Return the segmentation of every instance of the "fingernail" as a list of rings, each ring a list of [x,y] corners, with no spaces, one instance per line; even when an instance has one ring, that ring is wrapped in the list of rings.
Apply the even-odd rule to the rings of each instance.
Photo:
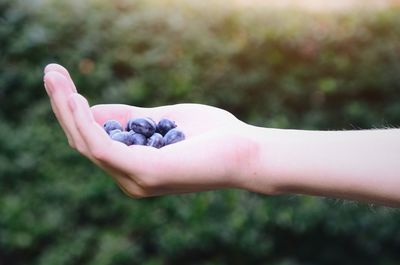
[[[77,104],[76,100],[74,96],[70,96],[68,101],[68,105],[69,105],[71,111],[75,111],[77,106]]]
[[[49,63],[51,64],[46,65],[45,69],[44,67],[44,72],[45,74],[50,71],[50,67],[51,68],[53,64]]]

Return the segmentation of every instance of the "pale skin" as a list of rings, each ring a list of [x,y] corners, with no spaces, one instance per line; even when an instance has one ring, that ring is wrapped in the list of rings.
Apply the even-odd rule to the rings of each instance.
[[[357,200],[392,206],[400,207],[400,129],[345,131],[314,131],[261,128],[244,123],[228,112],[211,106],[196,104],[182,104],[150,108],[145,108],[116,104],[95,105],[90,107],[86,99],[79,94],[67,70],[60,65],[50,64],[45,69],[44,82],[54,112],[71,146],[109,174],[126,194],[135,198],[230,188],[242,189],[270,195],[285,194],[307,194]],[[186,135],[186,140],[158,149],[145,146],[128,146],[110,139],[103,129],[102,124],[109,119],[119,120],[122,124],[126,124],[127,120],[135,117],[150,117],[156,120],[167,118],[175,121]]]

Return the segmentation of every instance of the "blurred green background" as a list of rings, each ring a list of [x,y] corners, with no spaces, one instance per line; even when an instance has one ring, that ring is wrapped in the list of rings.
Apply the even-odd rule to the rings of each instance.
[[[145,264],[271,264],[275,265],[320,264],[379,264],[392,265],[400,263],[400,212],[394,209],[333,199],[304,196],[287,196],[269,197],[244,191],[230,190],[135,200],[124,195],[109,177],[71,149],[52,113],[43,87],[42,72],[46,63],[57,62],[67,67],[81,92],[92,103],[124,103],[148,107],[181,102],[195,102],[217,106],[226,109],[248,123],[271,127],[332,130],[395,127],[400,125],[400,9],[392,7],[373,11],[315,12],[288,9],[279,11],[263,7],[239,7],[226,1],[139,1],[117,0],[110,1],[0,0],[0,265],[86,264],[106,265]]]

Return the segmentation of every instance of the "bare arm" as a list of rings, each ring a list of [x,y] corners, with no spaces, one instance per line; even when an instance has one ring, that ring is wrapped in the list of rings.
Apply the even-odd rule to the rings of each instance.
[[[68,139],[70,146],[75,149],[109,174],[126,193],[133,197],[142,197],[201,191],[226,188],[241,188],[270,195],[292,193],[328,196],[373,202],[394,206],[400,206],[400,130],[330,131],[309,131],[260,128],[243,123],[224,110],[200,104],[182,104],[152,108],[142,108],[125,105],[99,105],[90,107],[85,98],[78,93],[66,69],[59,65],[53,65],[46,67],[44,79],[46,89],[54,112]],[[118,119],[123,125],[131,117],[150,117],[156,120],[165,117],[175,120],[186,134],[187,140],[158,149],[145,146],[128,146],[111,140],[101,126],[106,119]]]
[[[338,197],[380,203],[395,206],[400,206],[400,129],[348,131],[314,131],[292,130],[268,129],[252,127],[254,138],[259,145],[260,150],[254,184],[247,187],[248,189],[260,192],[270,183],[262,183],[266,179],[275,183],[278,193],[295,193]]]

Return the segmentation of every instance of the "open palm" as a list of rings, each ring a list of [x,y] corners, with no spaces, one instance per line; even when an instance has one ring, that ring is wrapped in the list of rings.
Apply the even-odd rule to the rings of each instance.
[[[150,108],[143,108],[118,104],[97,105],[90,107],[86,99],[77,92],[72,80],[66,69],[59,65],[53,64],[46,67],[44,79],[46,90],[50,98],[53,110],[68,139],[70,145],[112,176],[123,190],[129,195],[135,197],[141,197],[165,194],[199,191],[240,186],[238,181],[241,169],[238,162],[249,159],[248,152],[250,144],[241,132],[246,129],[246,125],[228,112],[214,107],[198,104],[181,104]],[[128,146],[110,139],[101,126],[106,120],[115,119],[125,125],[128,119],[137,117],[149,117],[157,121],[163,118],[173,119],[186,136],[186,140],[178,143],[166,146],[160,149],[144,146]]]

